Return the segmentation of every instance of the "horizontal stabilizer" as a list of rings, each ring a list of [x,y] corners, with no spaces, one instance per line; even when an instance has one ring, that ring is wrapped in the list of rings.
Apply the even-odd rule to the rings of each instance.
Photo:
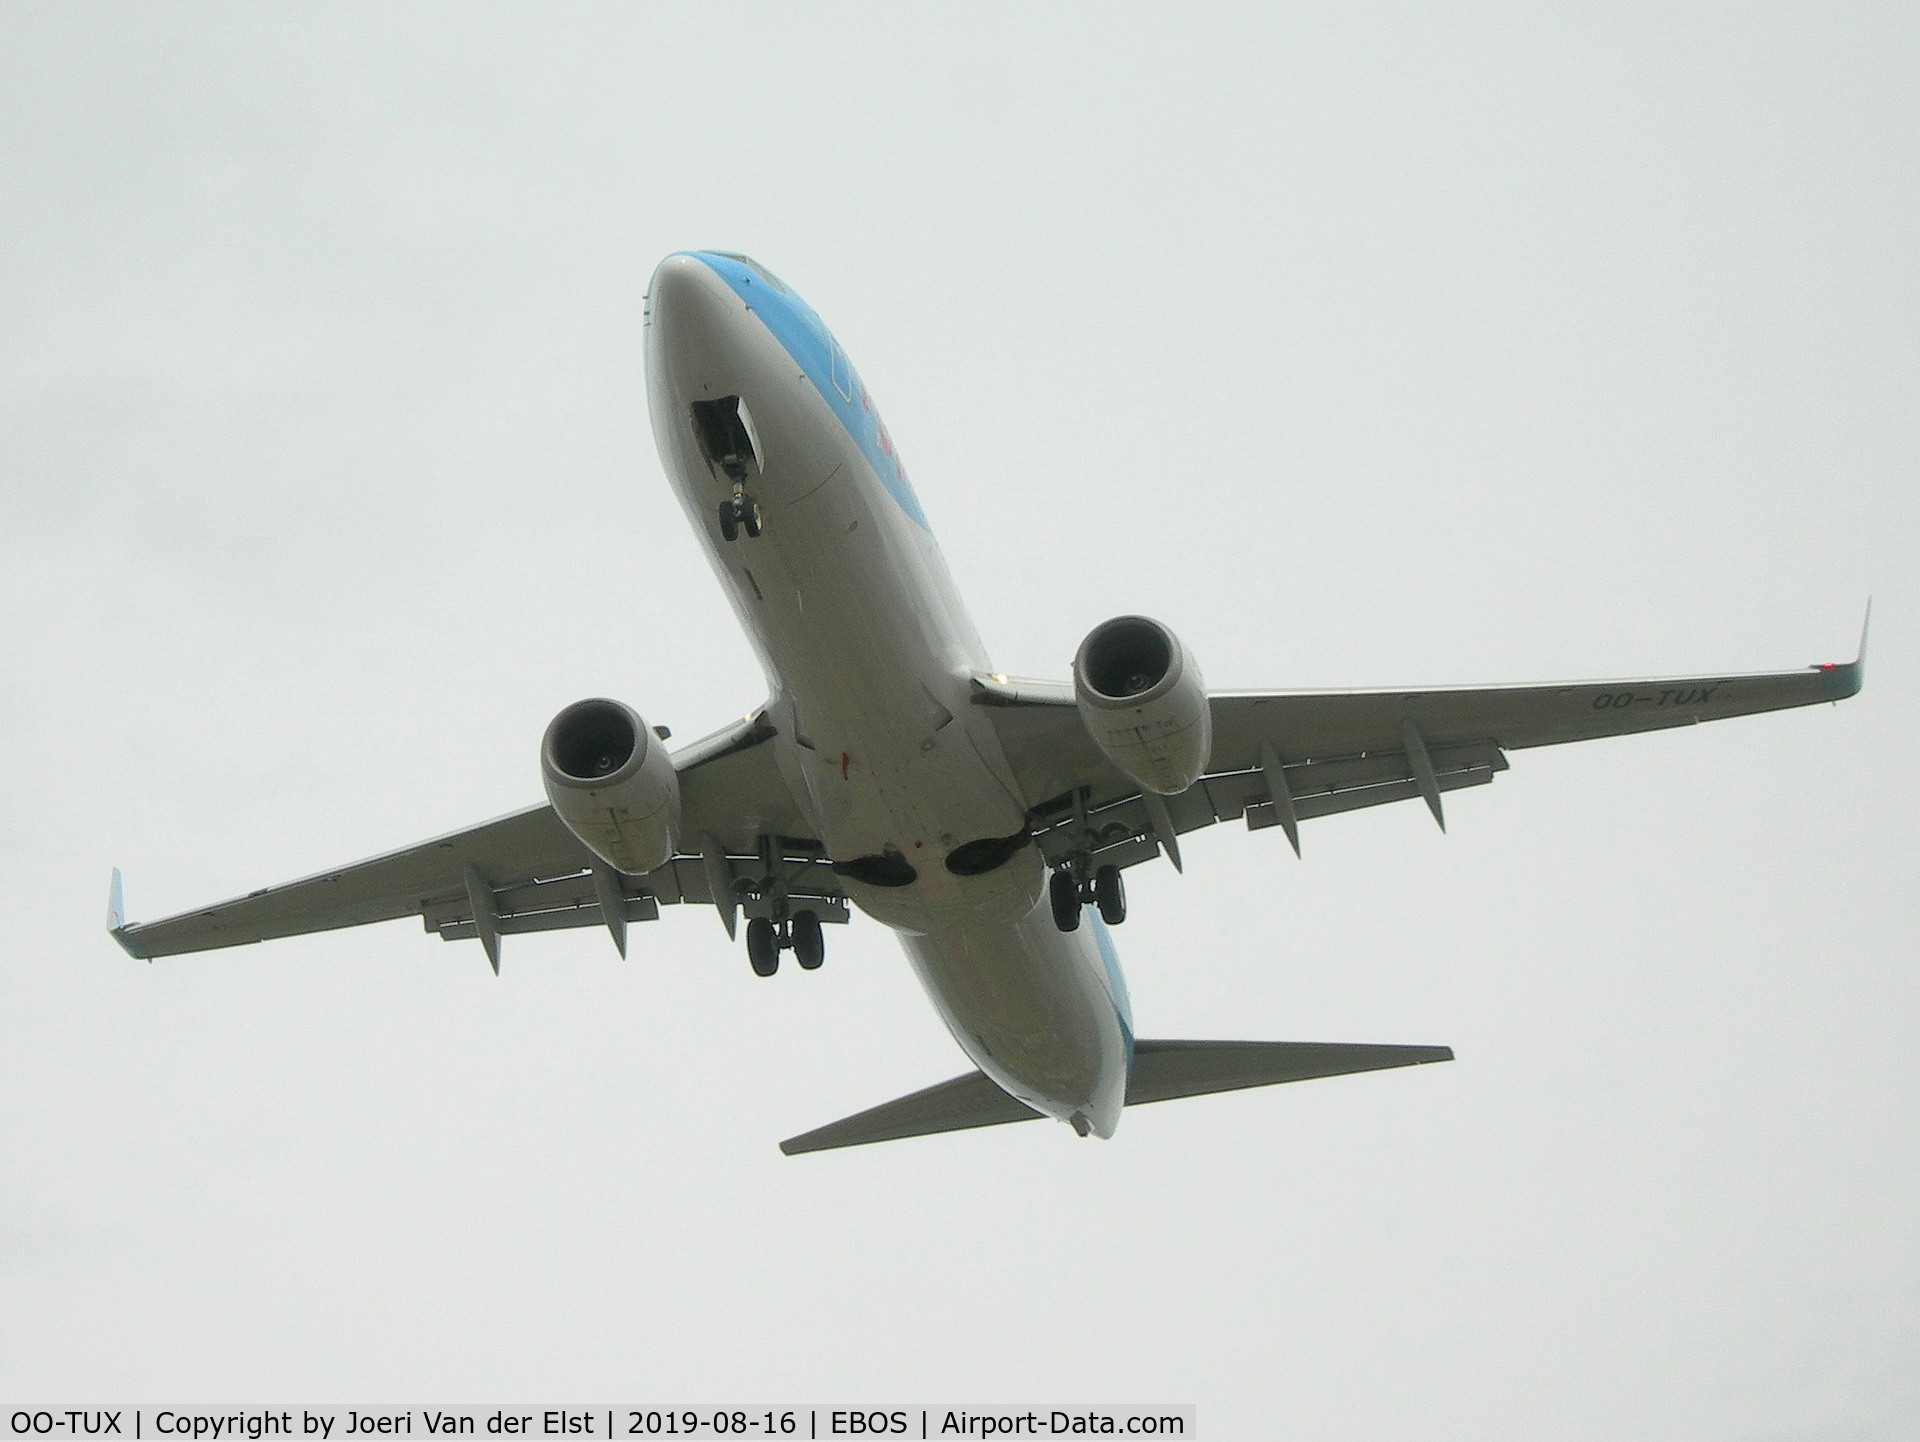
[[[1454,1053],[1445,1046],[1211,1041],[1138,1040],[1125,1103],[1130,1105],[1365,1071],[1451,1060]],[[1033,1119],[1041,1115],[1006,1093],[978,1070],[782,1142],[781,1149],[787,1155]]]
[[[1034,1119],[1042,1115],[1009,1095],[978,1070],[783,1141],[780,1150],[789,1155],[928,1134]]]
[[[1138,1040],[1125,1103],[1131,1105],[1351,1073],[1452,1060],[1452,1049],[1444,1046],[1263,1042]]]

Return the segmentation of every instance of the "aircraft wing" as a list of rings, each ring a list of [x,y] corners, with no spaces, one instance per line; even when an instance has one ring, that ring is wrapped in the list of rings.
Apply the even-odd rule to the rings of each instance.
[[[681,792],[682,837],[697,847],[645,876],[623,876],[596,860],[545,804],[392,852],[158,921],[127,926],[121,915],[120,882],[116,871],[108,928],[134,957],[149,959],[417,915],[445,940],[479,937],[497,971],[501,934],[605,924],[624,953],[625,923],[655,919],[660,905],[687,902],[715,904],[731,930],[742,904],[735,885],[759,889],[771,866],[778,868],[789,896],[811,898],[822,921],[844,921],[847,915],[837,880],[780,775],[769,741],[775,733],[762,712],[674,753]],[[774,855],[762,854],[760,837],[778,837]],[[748,915],[765,902],[747,901]]]
[[[1210,694],[1214,746],[1206,774],[1184,794],[1148,796],[1101,756],[1080,720],[1069,684],[982,677],[975,679],[974,704],[989,708],[1009,764],[1027,800],[1041,851],[1055,865],[1088,847],[1097,865],[1131,866],[1165,853],[1179,866],[1178,835],[1222,821],[1243,819],[1250,830],[1281,825],[1298,852],[1298,824],[1305,819],[1420,797],[1443,827],[1442,792],[1489,782],[1508,766],[1507,751],[1634,733],[1844,699],[1862,688],[1865,638],[1857,660],[1776,673],[1442,689],[1230,692]]]

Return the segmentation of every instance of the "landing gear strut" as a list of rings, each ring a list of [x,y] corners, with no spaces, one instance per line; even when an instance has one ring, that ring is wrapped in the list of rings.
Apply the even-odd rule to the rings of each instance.
[[[1094,870],[1090,878],[1082,877],[1086,865],[1083,861],[1055,870],[1049,880],[1049,902],[1056,927],[1063,932],[1072,932],[1080,926],[1082,907],[1094,904],[1105,923],[1109,926],[1123,924],[1127,913],[1124,885],[1119,868],[1112,865],[1103,865]]]
[[[802,970],[818,970],[824,961],[824,943],[823,928],[818,916],[812,910],[802,910],[778,924],[766,917],[754,917],[747,922],[746,943],[750,964],[756,975],[767,978],[777,973],[781,951],[792,949]]]

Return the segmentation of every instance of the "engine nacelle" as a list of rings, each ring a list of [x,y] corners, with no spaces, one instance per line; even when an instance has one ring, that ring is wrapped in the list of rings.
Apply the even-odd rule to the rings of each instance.
[[[598,698],[579,701],[561,711],[546,730],[541,749],[542,772],[549,801],[564,824],[589,850],[622,873],[643,874],[663,864],[676,852],[680,805],[677,776],[666,750],[637,713],[620,702]]]
[[[1101,752],[1126,776],[1148,791],[1171,796],[1187,790],[1203,773],[1211,752],[1211,715],[1201,673],[1175,635],[1161,623],[1142,616],[1122,616],[1096,626],[1079,648],[1073,667],[1076,700],[1083,722]]]

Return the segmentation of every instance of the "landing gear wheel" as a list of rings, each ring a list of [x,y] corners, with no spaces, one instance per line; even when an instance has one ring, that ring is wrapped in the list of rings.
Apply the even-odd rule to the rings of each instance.
[[[750,964],[756,976],[769,977],[776,973],[779,963],[780,943],[772,922],[765,917],[756,917],[749,920],[746,933],[746,943]]]
[[[720,502],[718,514],[720,530],[723,540],[730,543],[736,540],[738,532],[738,520],[735,502],[730,500]]]
[[[762,534],[763,520],[758,504],[749,497],[743,497],[739,504],[739,516],[741,527],[748,538],[757,538]]]
[[[1053,872],[1049,882],[1049,897],[1053,918],[1058,929],[1062,932],[1076,931],[1081,922],[1081,903],[1078,883],[1070,870],[1062,868]]]
[[[1119,867],[1105,864],[1096,870],[1094,880],[1094,898],[1101,918],[1108,926],[1116,926],[1125,922],[1127,911],[1124,885]]]
[[[800,968],[811,971],[818,969],[824,961],[824,940],[821,923],[817,915],[810,911],[800,911],[794,915],[791,924],[791,944]]]

